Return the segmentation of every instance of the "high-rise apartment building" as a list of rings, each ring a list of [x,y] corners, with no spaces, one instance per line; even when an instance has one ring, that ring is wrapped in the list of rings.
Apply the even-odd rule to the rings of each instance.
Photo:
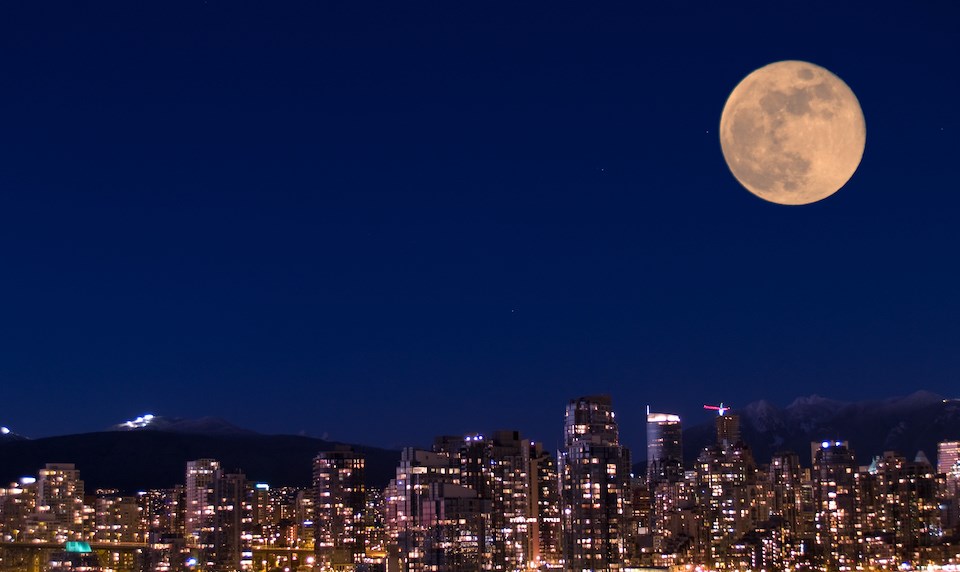
[[[857,494],[858,542],[860,551],[865,559],[864,564],[869,568],[879,568],[896,557],[901,560],[916,561],[920,556],[918,549],[932,545],[938,541],[940,536],[940,508],[937,496],[937,481],[932,465],[923,457],[919,457],[912,462],[890,450],[876,457],[867,469],[858,473]]]
[[[518,431],[497,431],[490,435],[475,433],[459,436],[441,436],[436,439],[432,451],[404,450],[396,478],[388,487],[384,504],[392,564],[388,569],[449,571],[530,569],[558,565],[560,561],[560,522],[555,462],[541,445],[521,437]]]
[[[216,497],[215,482],[220,472],[220,465],[218,461],[211,459],[201,459],[187,462],[185,484],[185,534],[188,545],[199,548],[213,548]]]
[[[214,482],[215,505],[214,510],[214,569],[223,572],[234,572],[241,569],[245,570],[251,568],[251,555],[247,554],[248,543],[243,539],[248,515],[252,512],[246,478],[243,473],[218,474]]]
[[[859,562],[857,542],[859,538],[856,514],[856,473],[858,469],[853,452],[846,441],[823,441],[816,450],[813,462],[812,476],[815,510],[815,539],[823,558],[822,565],[831,569],[854,568]]]
[[[496,431],[490,437],[488,465],[492,479],[487,498],[491,500],[492,564],[493,570],[511,570],[535,568],[558,563],[560,555],[555,546],[559,529],[559,509],[557,505],[556,472],[552,457],[543,451],[541,445],[521,437],[518,431]]]
[[[403,449],[395,478],[391,480],[385,492],[385,511],[389,552],[388,571],[417,572],[431,568],[437,555],[437,545],[432,539],[441,538],[446,534],[434,520],[425,518],[425,504],[443,502],[444,494],[462,497],[468,493],[457,495],[457,489],[433,486],[439,484],[460,485],[460,464],[453,459],[448,452],[433,452],[409,447]],[[474,529],[479,523],[472,518],[468,524],[465,517],[462,529]],[[485,542],[485,529],[473,530],[478,542]],[[461,552],[467,548],[475,550],[475,546],[461,548]]]
[[[122,495],[115,491],[98,491],[95,503],[95,541],[100,542],[135,542],[142,541],[145,537],[140,534],[141,526],[140,509],[135,496]]]
[[[669,566],[677,563],[678,552],[684,551],[690,554],[698,554],[698,550],[702,549],[702,532],[700,522],[703,514],[698,502],[697,473],[692,470],[685,472],[684,478],[676,482],[662,482],[650,491],[652,508],[651,513],[652,521],[649,532],[652,536],[653,564],[660,566]],[[697,558],[697,562],[703,562],[702,558]]]
[[[593,570],[622,570],[630,539],[631,500],[629,496],[631,467],[629,450],[619,444],[619,433],[610,396],[589,396],[571,400],[566,409],[564,427],[564,446],[559,455],[558,470],[561,480],[561,497],[565,569],[578,571]]]
[[[543,449],[541,443],[531,443],[529,479],[530,495],[528,501],[530,507],[527,520],[530,524],[529,537],[530,548],[528,553],[529,567],[546,568],[557,568],[562,560],[562,528],[557,465],[555,457]]]
[[[769,515],[774,519],[778,519],[783,533],[784,546],[791,551],[803,552],[802,544],[810,533],[808,521],[812,507],[805,501],[806,483],[807,479],[799,459],[799,455],[791,451],[782,451],[774,454],[766,471],[766,477]]]
[[[363,532],[365,563],[382,570],[386,562],[387,550],[387,544],[384,495],[381,489],[374,487],[368,487],[365,496],[365,507],[363,517]]]
[[[36,515],[41,537],[60,543],[70,540],[83,540],[85,512],[84,505],[84,484],[74,464],[62,463],[50,463],[39,471],[37,483],[37,496]]]
[[[696,467],[698,503],[701,511],[701,533],[696,536],[701,544],[700,552],[708,564],[727,568],[742,568],[745,564],[742,555],[733,550],[738,544],[739,539],[755,525],[755,464],[750,449],[739,439],[739,419],[737,415],[723,411],[715,418],[716,440],[715,445],[706,447],[698,457]]]
[[[492,568],[492,556],[491,501],[473,489],[462,485],[435,481],[427,488],[419,506],[421,526],[428,532],[423,539],[422,569],[439,572],[478,572]]]
[[[25,477],[4,488],[0,488],[0,541],[9,542],[27,541],[33,539],[31,528],[28,523],[36,513],[37,501],[37,488],[36,479],[32,477]]]
[[[240,570],[243,551],[242,534],[244,512],[250,510],[245,477],[242,473],[223,473],[219,462],[211,458],[187,462],[185,494],[185,534],[187,544],[195,554],[197,568],[204,570]]]
[[[365,456],[349,447],[320,453],[313,460],[314,512],[314,532],[316,559],[318,565],[324,569],[351,570],[362,561],[364,553],[364,525],[363,518],[366,501],[364,481],[365,469]]]

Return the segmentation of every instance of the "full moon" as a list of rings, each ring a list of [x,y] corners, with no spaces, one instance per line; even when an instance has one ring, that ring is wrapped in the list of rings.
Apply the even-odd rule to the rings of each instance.
[[[864,151],[866,131],[862,110],[854,93],[842,80],[824,68],[803,61],[782,61],[767,65],[751,73],[736,86],[725,104],[720,121],[720,139],[723,155],[734,177],[750,192],[767,201],[787,205],[810,204],[832,195],[850,179],[859,165]]]

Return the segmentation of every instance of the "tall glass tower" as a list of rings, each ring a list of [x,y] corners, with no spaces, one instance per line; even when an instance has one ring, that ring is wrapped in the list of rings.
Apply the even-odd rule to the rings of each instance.
[[[682,451],[682,430],[680,417],[674,414],[656,413],[647,412],[647,475],[650,488],[654,488],[659,482],[677,482],[683,477]]]

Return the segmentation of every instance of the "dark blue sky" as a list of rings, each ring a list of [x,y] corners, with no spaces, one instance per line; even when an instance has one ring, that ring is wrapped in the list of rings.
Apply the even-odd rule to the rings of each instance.
[[[955,395],[960,371],[960,197],[956,190],[960,135],[957,3],[892,3],[553,3],[410,3],[306,2],[6,3],[0,16],[0,423],[29,436],[96,430],[144,412],[186,417],[215,415],[263,432],[298,432],[378,445],[423,444],[434,434],[514,427],[555,445],[566,400],[579,394],[611,393],[629,445],[642,443],[644,406],[683,413],[690,424],[707,419],[702,403],[770,400],[780,405],[812,392],[839,399],[900,395],[920,388]],[[867,120],[867,147],[860,168],[846,187],[825,202],[784,208],[755,198],[736,183],[723,161],[716,131],[728,92],[751,70],[781,59],[805,59],[835,72],[857,93]]]

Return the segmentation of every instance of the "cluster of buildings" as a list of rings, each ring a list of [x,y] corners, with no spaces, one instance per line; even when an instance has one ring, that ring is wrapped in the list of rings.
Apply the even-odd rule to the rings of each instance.
[[[182,486],[129,494],[103,489],[88,495],[75,466],[50,463],[37,474],[0,490],[0,570],[28,569],[37,547],[48,550],[46,569],[175,571],[198,570],[316,570],[406,572],[557,570],[581,571],[668,568],[679,570],[901,570],[935,566],[960,569],[960,442],[940,442],[936,467],[921,454],[912,460],[888,451],[859,467],[849,443],[835,440],[813,443],[808,461],[795,452],[777,452],[769,463],[758,464],[741,438],[738,415],[719,407],[714,443],[700,451],[694,464],[685,466],[680,416],[647,412],[647,470],[634,472],[630,452],[621,442],[610,397],[592,396],[570,400],[565,412],[562,447],[554,454],[515,431],[437,437],[430,448],[404,448],[394,476],[384,490],[366,486],[364,455],[348,448],[319,453],[313,462],[312,488],[273,487],[248,480],[240,471],[226,471],[215,459],[189,461]]]

